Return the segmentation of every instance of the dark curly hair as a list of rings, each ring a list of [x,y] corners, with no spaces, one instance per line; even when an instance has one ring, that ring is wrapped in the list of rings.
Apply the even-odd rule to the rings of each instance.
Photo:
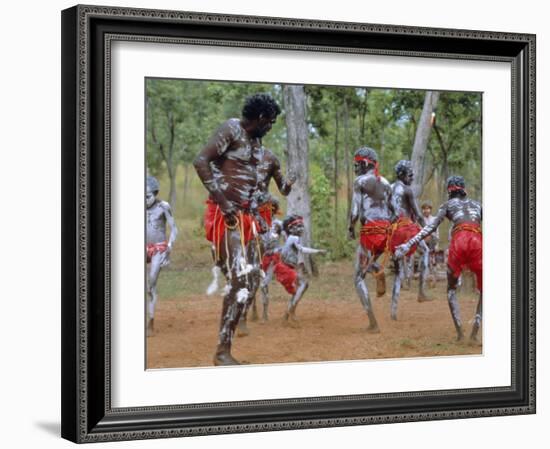
[[[257,119],[261,115],[269,117],[275,117],[281,113],[281,109],[272,97],[266,94],[255,94],[246,98],[242,111],[242,117],[252,120]]]
[[[283,227],[284,231],[288,233],[289,229],[291,223],[298,220],[303,220],[303,216],[293,214],[286,217],[283,222]]]
[[[412,165],[411,161],[407,160],[399,160],[395,166],[395,172],[398,179],[400,179],[404,176],[411,170],[412,170]]]
[[[447,183],[447,189],[448,193],[451,198],[459,196],[464,198],[466,195],[466,187],[464,178],[462,176],[454,175],[448,178]]]

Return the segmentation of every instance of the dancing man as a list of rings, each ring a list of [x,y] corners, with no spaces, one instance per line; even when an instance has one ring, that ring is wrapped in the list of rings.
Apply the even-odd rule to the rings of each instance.
[[[448,282],[447,293],[450,310],[457,334],[457,340],[462,340],[464,335],[456,293],[460,275],[463,269],[467,268],[475,274],[479,293],[479,298],[470,338],[476,340],[482,317],[482,235],[481,230],[482,208],[480,203],[468,198],[465,186],[465,182],[463,176],[451,176],[447,181],[448,201],[441,205],[434,221],[426,226],[414,237],[404,244],[398,247],[396,251],[396,256],[401,257],[426,237],[434,233],[445,217],[452,221],[452,236],[449,248],[447,264],[447,276]]]
[[[279,283],[291,294],[295,293],[295,277],[292,269],[284,264],[281,260],[281,253],[282,247],[280,243],[283,233],[283,222],[274,218],[270,231],[262,235],[263,247],[264,251],[262,261],[262,269],[265,275],[261,282],[261,288],[263,309],[262,318],[264,322],[268,321],[269,291],[269,285],[274,275]]]
[[[274,275],[285,289],[292,288],[286,281],[286,275],[287,269],[281,261],[280,256],[282,248],[281,239],[286,240],[286,235],[283,230],[283,221],[273,217],[279,213],[280,207],[278,199],[269,194],[265,204],[271,205],[269,213],[260,206],[260,213],[267,223],[268,219],[271,224],[269,232],[262,234],[260,249],[261,247],[262,260],[261,264],[263,276],[260,282],[263,309],[262,316],[262,321],[267,323],[268,319],[269,293],[269,285]],[[252,303],[252,320],[256,321],[258,318],[256,306],[256,295]],[[246,319],[246,310],[243,317]],[[239,326],[240,326],[243,319],[242,317]]]
[[[301,244],[301,237],[304,231],[304,226],[303,217],[296,215],[291,215],[286,217],[283,223],[283,228],[287,236],[285,243],[281,251],[281,261],[283,265],[278,267],[279,271],[284,270],[278,279],[288,292],[292,294],[284,318],[287,321],[297,322],[295,312],[298,304],[308,287],[307,273],[305,268],[304,257],[305,254],[326,254],[327,250],[316,249],[305,246]]]
[[[375,316],[365,279],[367,271],[373,271],[377,281],[377,292],[380,297],[385,292],[384,277],[384,262],[380,268],[375,264],[380,255],[386,251],[392,222],[395,218],[395,214],[391,200],[392,192],[390,183],[378,174],[378,156],[374,149],[367,147],[362,147],[355,152],[354,165],[356,176],[354,183],[348,234],[350,239],[355,239],[355,224],[359,220],[362,224],[360,242],[357,248],[354,279],[356,290],[369,319],[368,332],[375,333],[380,332]]]
[[[159,184],[156,178],[148,176],[146,182],[147,231],[146,258],[147,262],[150,266],[147,281],[148,307],[148,314],[147,335],[152,336],[154,332],[154,321],[155,309],[158,298],[157,287],[157,283],[161,268],[169,264],[169,256],[171,252],[178,232],[171,210],[169,203],[156,199],[159,192]],[[170,227],[170,236],[168,242],[166,239],[166,226],[167,222]]]
[[[272,179],[274,180],[280,193],[284,196],[288,196],[297,177],[291,171],[285,179],[281,169],[281,165],[275,154],[267,148],[263,148],[263,157],[257,168],[257,178],[258,186],[255,196],[255,200],[258,205],[258,214],[265,223],[267,228],[271,228],[274,213],[279,207],[278,201],[269,193],[269,186]],[[244,336],[249,334],[247,323],[248,308],[252,307],[252,321],[257,320],[256,297],[256,288],[250,305],[249,303],[242,313],[238,325],[238,336]],[[260,253],[264,254],[263,242],[263,238],[260,242]],[[266,306],[264,302],[264,311]]]
[[[395,165],[395,170],[397,178],[396,182],[392,184],[392,202],[394,210],[398,217],[397,221],[393,224],[390,245],[391,252],[394,252],[396,247],[406,242],[418,233],[425,224],[424,218],[419,208],[411,186],[414,176],[411,162],[408,160],[401,160]],[[396,270],[392,294],[391,311],[391,320],[397,320],[397,312],[402,280],[404,275],[404,265],[408,262],[403,258],[394,258]],[[418,245],[420,253],[420,269],[418,299],[420,303],[428,300],[425,294],[424,288],[428,265],[428,248],[425,242],[421,241]],[[412,257],[415,251],[417,246],[413,245],[405,256]]]
[[[234,365],[239,363],[231,354],[232,341],[235,329],[243,309],[251,299],[259,281],[260,262],[257,247],[257,233],[268,229],[257,229],[263,225],[256,220],[257,212],[254,208],[258,185],[257,169],[263,158],[264,149],[260,141],[271,129],[281,111],[278,105],[269,95],[258,94],[248,97],[244,105],[241,119],[233,118],[222,124],[196,158],[194,164],[198,175],[209,194],[205,216],[206,237],[212,243],[215,263],[222,267],[228,286],[223,302],[219,332],[219,339],[214,358],[214,365]]]

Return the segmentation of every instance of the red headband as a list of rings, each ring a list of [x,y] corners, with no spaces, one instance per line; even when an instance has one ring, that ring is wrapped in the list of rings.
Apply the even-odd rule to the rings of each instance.
[[[374,165],[374,173],[378,180],[380,179],[379,168],[379,163],[378,161],[374,161],[364,156],[357,155],[353,158],[356,162],[360,162],[363,161],[367,163],[367,165],[371,164]]]
[[[296,219],[289,223],[288,226],[289,227],[295,224],[303,223],[303,219],[299,218],[297,219]]]
[[[466,193],[466,189],[463,187],[456,185],[452,185],[447,188],[448,192],[460,191],[464,191],[464,193]]]

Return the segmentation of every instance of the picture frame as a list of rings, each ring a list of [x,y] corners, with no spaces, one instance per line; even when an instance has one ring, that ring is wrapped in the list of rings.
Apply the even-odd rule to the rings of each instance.
[[[62,437],[78,443],[356,425],[535,413],[535,35],[523,34],[321,21],[78,5],[62,11]],[[512,153],[511,186],[512,247],[510,385],[467,389],[414,391],[338,396],[294,397],[276,399],[122,407],[112,407],[111,362],[112,309],[111,298],[112,269],[111,262],[111,130],[111,43],[122,40],[167,44],[185,43],[253,49],[272,49],[427,58],[452,60],[499,61],[511,65],[511,141]]]

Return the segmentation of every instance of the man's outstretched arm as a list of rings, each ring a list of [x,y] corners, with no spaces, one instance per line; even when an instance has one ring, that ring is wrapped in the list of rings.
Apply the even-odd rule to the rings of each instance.
[[[425,226],[413,237],[405,243],[397,247],[395,253],[396,257],[400,258],[407,254],[412,247],[417,244],[422,240],[433,233],[439,226],[447,215],[447,202],[441,205],[435,218],[433,222]]]

